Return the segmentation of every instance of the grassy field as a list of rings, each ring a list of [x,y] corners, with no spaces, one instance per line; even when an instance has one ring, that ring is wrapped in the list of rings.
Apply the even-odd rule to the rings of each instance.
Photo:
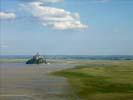
[[[75,67],[75,68],[68,69],[52,73],[53,74],[58,76],[62,76],[67,78],[70,83],[75,94],[84,100],[133,100],[133,61],[94,61],[90,61],[84,65],[80,65]]]

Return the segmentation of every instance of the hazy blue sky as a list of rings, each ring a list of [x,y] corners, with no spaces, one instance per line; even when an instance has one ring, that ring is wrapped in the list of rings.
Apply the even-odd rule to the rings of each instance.
[[[63,54],[68,55],[66,54],[79,55],[133,55],[133,0],[0,0],[0,28],[1,50],[1,54],[33,54],[39,52],[42,54]]]

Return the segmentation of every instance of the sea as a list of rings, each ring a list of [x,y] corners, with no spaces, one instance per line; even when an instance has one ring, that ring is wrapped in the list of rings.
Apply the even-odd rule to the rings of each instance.
[[[44,56],[45,59],[55,59],[70,60],[133,60],[133,55],[41,55]],[[33,56],[31,55],[0,55],[0,59],[25,59],[30,58]]]

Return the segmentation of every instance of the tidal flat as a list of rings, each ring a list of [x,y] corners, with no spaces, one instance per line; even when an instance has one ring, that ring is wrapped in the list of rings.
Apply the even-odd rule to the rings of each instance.
[[[73,66],[73,64],[67,64],[63,62],[62,63],[58,63],[58,60],[56,63],[48,64],[43,64],[35,65],[37,64],[29,65],[25,64],[25,62],[17,62],[13,60],[11,61],[5,62],[1,62],[0,65],[0,100],[69,100],[73,100],[73,98],[75,98],[70,91],[71,91],[70,87],[66,79],[66,78],[54,76],[49,75],[50,72],[61,70],[68,68],[72,68]]]
[[[8,61],[0,62],[0,100],[132,100],[133,98],[133,60],[48,60],[49,64],[40,64],[38,65],[34,64],[28,65],[23,61],[16,62],[16,60],[9,61],[8,59]]]

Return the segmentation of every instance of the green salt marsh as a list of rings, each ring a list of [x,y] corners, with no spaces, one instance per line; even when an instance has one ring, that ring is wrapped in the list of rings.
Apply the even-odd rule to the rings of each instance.
[[[74,68],[64,69],[66,70],[58,71],[51,74],[54,75],[63,77],[67,78],[68,82],[69,82],[75,94],[76,95],[80,97],[81,99],[86,100],[133,100],[133,61],[117,60],[119,61],[112,60],[114,61],[90,61],[82,63],[80,63]]]

